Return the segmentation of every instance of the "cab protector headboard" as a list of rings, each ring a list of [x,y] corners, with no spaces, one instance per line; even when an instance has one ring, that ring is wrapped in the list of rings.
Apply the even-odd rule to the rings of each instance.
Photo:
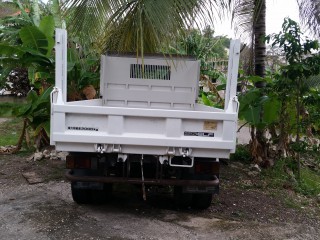
[[[151,108],[174,109],[185,109],[189,110],[193,109],[197,99],[199,78],[200,74],[200,65],[199,61],[188,58],[175,57],[171,59],[158,56],[146,56],[142,59],[131,55],[103,55],[101,58],[101,71],[100,82],[101,94],[104,106],[117,106],[136,107]]]

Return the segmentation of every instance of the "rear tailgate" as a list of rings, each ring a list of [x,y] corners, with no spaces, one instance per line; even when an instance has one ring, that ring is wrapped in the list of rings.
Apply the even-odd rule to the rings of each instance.
[[[52,144],[56,145],[57,150],[71,151],[92,152],[97,151],[97,146],[103,146],[105,152],[113,152],[145,154],[166,155],[169,151],[171,155],[181,155],[182,148],[186,148],[190,149],[190,155],[196,157],[218,157],[216,158],[228,157],[230,153],[234,151],[235,145],[235,138],[237,117],[237,113],[198,111],[175,110],[153,109],[135,108],[96,106],[53,104],[52,109],[53,113],[51,135]]]

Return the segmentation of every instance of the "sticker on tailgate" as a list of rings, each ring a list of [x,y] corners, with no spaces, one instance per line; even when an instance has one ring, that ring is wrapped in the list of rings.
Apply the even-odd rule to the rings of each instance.
[[[68,128],[66,129],[71,130],[77,130],[92,131],[99,131],[98,128],[91,127],[73,126],[68,126]]]
[[[218,122],[216,121],[204,121],[203,130],[216,130],[217,128],[217,126]]]
[[[185,131],[184,134],[184,136],[192,136],[207,137],[214,137],[214,133],[210,132],[197,132]]]

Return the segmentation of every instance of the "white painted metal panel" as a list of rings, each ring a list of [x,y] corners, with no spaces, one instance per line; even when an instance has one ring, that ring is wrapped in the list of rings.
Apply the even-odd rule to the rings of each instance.
[[[101,76],[100,81],[103,87],[102,94],[101,94],[104,101],[104,105],[109,106],[143,107],[146,108],[179,109],[193,109],[197,98],[198,90],[199,70],[200,66],[199,61],[189,59],[179,58],[167,59],[155,56],[145,56],[143,60],[132,56],[102,55]]]
[[[177,110],[151,109],[137,108],[115,107],[106,107],[87,105],[83,105],[53,104],[54,112],[69,113],[83,113],[87,114],[108,115],[121,115],[128,116],[151,117],[149,116],[158,117],[183,118],[192,119],[222,120],[237,121],[237,112],[229,113],[219,111],[215,112],[213,108],[209,108],[213,111],[199,111]]]
[[[231,42],[229,74],[227,85],[227,97],[224,111],[194,103],[197,97],[199,72],[199,62],[188,59],[162,59],[158,57],[146,57],[143,65],[148,67],[146,74],[141,66],[142,60],[134,57],[110,56],[103,56],[101,60],[101,87],[100,92],[104,98],[86,101],[66,102],[66,32],[58,29],[56,40],[56,86],[51,95],[51,144],[55,145],[57,150],[83,152],[96,152],[98,144],[107,152],[112,152],[116,150],[126,154],[181,155],[181,150],[189,147],[191,156],[197,157],[226,158],[235,150],[235,144],[238,108],[236,93],[237,70],[239,57],[239,42]],[[161,77],[157,73],[164,73]],[[147,74],[147,79],[143,75]]]
[[[87,146],[83,150],[94,152],[96,143],[109,146],[108,151],[112,151],[111,146],[115,144],[121,146],[122,153],[135,153],[139,150],[141,154],[153,154],[158,155],[167,154],[169,148],[192,148],[191,156],[216,158],[221,156],[228,157],[235,144],[234,138],[235,134],[235,130],[229,127],[234,125],[236,118],[236,113],[212,112],[177,110],[149,109],[142,109],[106,107],[87,105],[89,106],[73,106],[62,104],[64,105],[53,105],[54,116],[65,116],[65,118],[57,119],[61,126],[65,126],[53,130],[51,137],[56,144],[57,150],[66,150],[65,146],[69,146],[69,151],[78,151],[78,144]],[[202,132],[213,133],[215,137],[186,136],[184,132]],[[175,154],[180,155],[178,149]],[[209,130],[207,125],[209,122]]]
[[[57,88],[62,90],[62,98],[64,102],[66,102],[67,90],[67,31],[64,29],[56,29],[55,42],[56,59],[55,66],[56,70],[55,72],[56,86]]]
[[[225,110],[227,109],[230,99],[231,99],[236,96],[237,86],[238,71],[240,54],[240,40],[232,40],[230,43],[229,55],[228,68],[228,72],[227,83],[225,101]]]

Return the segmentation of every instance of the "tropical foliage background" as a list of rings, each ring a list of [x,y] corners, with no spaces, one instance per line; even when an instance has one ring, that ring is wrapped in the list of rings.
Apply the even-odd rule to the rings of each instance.
[[[241,104],[239,116],[243,123],[249,125],[251,130],[251,139],[248,150],[250,159],[262,167],[274,166],[278,159],[288,159],[288,167],[292,168],[300,177],[300,163],[306,163],[305,154],[315,154],[320,148],[319,136],[320,124],[320,96],[319,87],[320,61],[317,40],[306,39],[298,24],[290,19],[284,19],[282,32],[267,36],[265,30],[266,18],[266,0],[130,0],[71,0],[67,1],[51,0],[46,3],[34,0],[14,0],[10,2],[0,2],[0,86],[9,88],[14,92],[27,96],[27,103],[9,111],[14,115],[22,118],[24,125],[17,149],[21,148],[25,135],[32,132],[36,148],[48,144],[50,103],[49,94],[54,83],[54,29],[67,27],[69,35],[68,52],[68,100],[86,99],[85,88],[98,89],[99,79],[99,55],[107,50],[121,52],[136,52],[140,57],[147,53],[161,53],[169,57],[171,53],[180,54],[192,54],[201,60],[201,78],[211,86],[208,91],[202,91],[199,100],[208,105],[217,107],[223,105],[223,97],[220,91],[224,89],[225,77],[223,69],[217,69],[216,64],[226,59],[229,40],[226,36],[215,36],[214,27],[226,14],[230,14],[237,31],[243,38],[241,66],[239,73],[239,97]],[[315,39],[319,38],[320,0],[297,0],[303,26],[308,28]],[[314,157],[316,161],[311,164],[319,168],[320,158]],[[0,114],[9,109],[1,108]]]

